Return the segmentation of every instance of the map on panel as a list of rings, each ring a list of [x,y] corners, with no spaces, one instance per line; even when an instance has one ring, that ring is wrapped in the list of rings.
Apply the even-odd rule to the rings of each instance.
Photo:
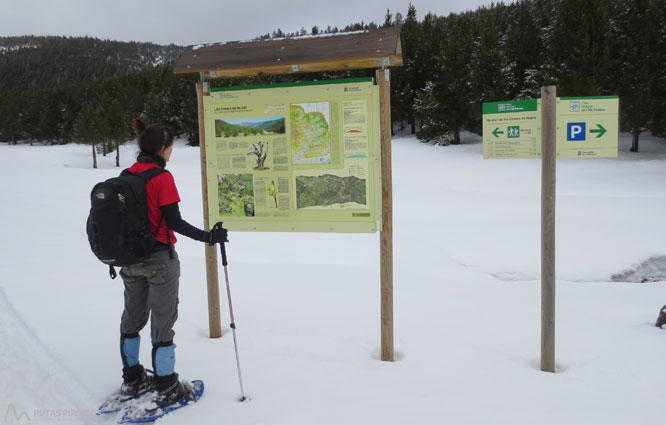
[[[381,153],[379,123],[379,90],[371,78],[362,79],[247,87],[223,87],[211,89],[210,96],[204,96],[205,146],[208,215],[210,224],[221,220],[227,229],[234,231],[375,232],[381,227]]]
[[[329,102],[317,102],[315,103],[308,103],[292,104],[290,108],[291,128],[292,143],[293,147],[292,164],[331,164],[330,111],[330,107]]]

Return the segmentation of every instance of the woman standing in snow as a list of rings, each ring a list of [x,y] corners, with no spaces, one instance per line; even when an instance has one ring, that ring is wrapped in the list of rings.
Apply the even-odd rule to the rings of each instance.
[[[178,204],[180,200],[173,176],[168,172],[164,172],[149,180],[146,185],[146,194],[151,231],[157,241],[150,257],[139,264],[123,267],[120,272],[125,287],[124,298],[125,304],[120,327],[121,336],[120,345],[123,368],[122,394],[131,396],[154,386],[157,393],[156,403],[160,406],[165,406],[183,399],[194,399],[194,394],[189,383],[180,382],[175,371],[175,348],[173,327],[177,319],[180,263],[174,246],[177,240],[174,231],[192,239],[213,244],[226,242],[228,232],[220,226],[209,232],[194,227],[181,218]],[[128,170],[133,173],[139,173],[154,167],[165,168],[173,151],[173,132],[168,127],[160,125],[145,125],[140,119],[133,119],[133,125],[140,149],[136,162]],[[148,376],[139,360],[140,332],[148,322],[149,314],[151,322],[152,362],[155,377]]]

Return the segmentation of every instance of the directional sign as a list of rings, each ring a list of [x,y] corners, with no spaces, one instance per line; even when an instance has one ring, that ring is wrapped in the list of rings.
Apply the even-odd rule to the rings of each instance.
[[[617,157],[618,147],[618,133],[619,99],[615,95],[606,97],[592,97],[558,98],[556,123],[557,129],[557,158],[612,157]],[[541,121],[540,100],[526,100],[483,103],[483,131],[484,159],[508,158],[541,158]]]
[[[558,98],[557,103],[557,158],[606,157],[618,157],[618,131],[619,99],[615,96],[607,97],[574,97]]]
[[[597,133],[599,134],[595,137],[599,138],[603,136],[607,131],[601,124],[597,124],[597,129],[595,130],[590,130],[590,133]]]
[[[525,100],[483,103],[483,138],[484,158],[490,159],[503,158],[539,158],[541,153],[540,126],[540,113],[538,113],[538,100]]]

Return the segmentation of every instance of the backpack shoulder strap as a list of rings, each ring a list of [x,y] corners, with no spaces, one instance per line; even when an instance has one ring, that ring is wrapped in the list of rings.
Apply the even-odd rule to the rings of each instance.
[[[129,168],[122,171],[120,176],[131,175],[137,176],[142,178],[146,182],[156,176],[165,172],[169,172],[169,171],[160,167],[152,167],[140,173],[136,173],[129,171]]]
[[[157,176],[158,175],[169,171],[159,167],[152,167],[140,173],[136,174],[137,175],[144,179],[146,182],[151,179]]]
[[[136,174],[145,180],[146,183],[151,179],[156,176],[169,171],[160,167],[151,167],[151,168],[142,172],[143,173]],[[174,259],[173,249],[171,245],[170,236],[170,231],[163,215],[156,229],[154,237],[156,237],[163,222],[164,222],[166,228],[167,236],[167,243],[169,247],[169,253],[170,259]]]

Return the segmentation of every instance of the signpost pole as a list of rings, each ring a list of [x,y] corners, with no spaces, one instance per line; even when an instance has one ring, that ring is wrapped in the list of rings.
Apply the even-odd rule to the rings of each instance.
[[[391,153],[391,122],[390,99],[390,74],[388,69],[381,69],[376,71],[376,80],[379,86],[380,96],[381,159],[382,195],[382,228],[380,234],[381,304],[381,361],[394,361],[393,316],[393,255],[392,220],[392,176]]]
[[[217,254],[216,245],[204,244],[205,250],[209,318],[209,330],[210,338],[218,338],[222,336],[220,309],[219,282],[218,277]],[[202,81],[196,84],[198,107],[199,140],[201,163],[202,197],[203,201],[204,221],[204,229],[209,231],[211,227],[209,220],[209,210],[207,170],[206,163],[205,134],[204,105],[204,96],[210,96],[209,84],[205,82],[202,74]]]
[[[541,88],[542,134],[542,182],[541,257],[541,300],[542,304],[541,321],[541,371],[555,372],[555,217],[556,165],[556,86],[546,86]]]

